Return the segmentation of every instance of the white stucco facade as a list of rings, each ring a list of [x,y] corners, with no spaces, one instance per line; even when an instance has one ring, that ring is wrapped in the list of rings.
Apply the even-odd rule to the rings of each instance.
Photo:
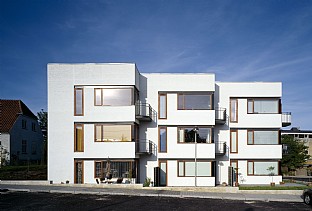
[[[146,178],[150,178],[156,184],[168,186],[213,186],[224,183],[231,185],[244,184],[268,184],[273,181],[278,182],[282,180],[279,170],[279,162],[282,157],[279,132],[282,125],[280,103],[282,95],[282,84],[257,82],[244,83],[235,83],[215,82],[215,74],[183,74],[139,73],[135,64],[48,64],[48,109],[49,113],[48,132],[48,179],[56,183],[68,181],[72,183],[96,183],[96,178],[104,177],[108,170],[107,165],[112,165],[115,177],[123,177],[125,182],[130,173],[138,183],[143,183]],[[127,98],[124,90],[130,90],[131,99],[127,101],[120,98]],[[271,165],[275,176],[270,176],[267,170]],[[232,168],[233,175],[228,175],[230,165]],[[155,167],[159,167],[159,174],[155,174]],[[198,129],[197,136],[193,130],[196,126]],[[82,113],[76,113],[82,105]],[[121,93],[112,96],[108,93]],[[81,96],[76,95],[78,89]]]

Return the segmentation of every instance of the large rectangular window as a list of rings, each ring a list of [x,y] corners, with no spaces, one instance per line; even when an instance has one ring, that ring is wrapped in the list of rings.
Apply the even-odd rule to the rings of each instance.
[[[79,88],[75,87],[74,90],[74,115],[77,116],[83,116],[83,88]]]
[[[248,141],[246,142],[250,145],[275,145],[279,144],[279,131],[260,131],[248,130],[248,136],[247,134]]]
[[[230,133],[230,152],[233,153],[238,153],[238,135],[237,130],[231,130]]]
[[[234,98],[231,98],[230,101],[230,122],[238,122],[238,99]]]
[[[195,175],[195,162],[193,161],[178,161],[178,176],[181,177],[194,177]],[[196,171],[196,176],[201,177],[208,177],[212,176],[212,165],[210,161],[197,161],[196,166],[197,166]]]
[[[125,142],[134,141],[135,138],[137,134],[135,132],[138,130],[134,130],[133,127],[138,127],[135,125],[95,125],[94,132],[95,136],[94,137],[96,142]]]
[[[208,110],[212,109],[212,94],[193,93],[179,93],[178,96],[178,110]]]
[[[195,134],[196,134],[196,142],[199,143],[214,143],[213,132],[213,128],[205,127],[199,127],[197,133],[197,134],[194,132],[194,128],[192,127],[178,127],[178,143],[194,143],[195,141]]]
[[[74,151],[77,152],[83,152],[84,150],[84,125],[82,124],[76,124],[74,125],[75,129],[74,140],[75,140],[74,145]]]
[[[132,88],[95,88],[94,91],[94,105],[99,106],[127,106],[134,105],[134,102],[136,97],[134,94],[134,89]]]
[[[248,105],[247,112],[250,114],[255,113],[264,114],[268,113],[275,114],[281,113],[279,111],[280,104],[280,100],[278,99],[248,99],[247,102],[247,107]]]
[[[159,147],[159,152],[167,152],[167,127],[159,127],[159,142],[158,149]]]
[[[111,161],[104,160],[106,161],[95,161],[94,168],[94,177],[97,178],[105,178],[110,176],[114,178],[135,178],[136,176],[136,165],[135,161],[115,161],[109,160]]]
[[[248,171],[248,175],[269,175],[271,174],[271,170],[270,172],[269,167],[273,167],[272,173],[275,175],[278,175],[278,163],[277,161],[273,162],[259,161],[248,161],[248,168],[247,166]]]
[[[158,113],[159,119],[166,119],[167,117],[167,94],[159,94],[159,108]]]

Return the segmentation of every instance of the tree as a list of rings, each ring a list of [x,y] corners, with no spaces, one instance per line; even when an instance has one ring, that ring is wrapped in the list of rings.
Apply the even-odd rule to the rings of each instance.
[[[288,171],[294,171],[299,168],[303,167],[305,162],[310,158],[310,155],[308,155],[308,146],[305,146],[303,142],[294,138],[294,137],[287,135],[283,135],[282,138],[282,144],[287,147],[287,149],[283,155],[281,163],[282,167],[288,169]]]
[[[37,114],[39,125],[43,134],[44,139],[43,148],[42,163],[46,164],[47,162],[47,140],[48,142],[47,132],[48,114],[42,108],[40,112],[37,112]]]

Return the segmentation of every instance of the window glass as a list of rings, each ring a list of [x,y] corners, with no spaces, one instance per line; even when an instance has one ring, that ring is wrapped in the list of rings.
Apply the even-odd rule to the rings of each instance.
[[[195,142],[195,135],[194,128],[190,127],[186,127],[186,128],[179,127],[178,130],[178,142],[181,143],[186,143]],[[196,139],[197,143],[212,143],[212,128],[203,127],[199,127],[197,133]]]
[[[75,88],[75,115],[83,115],[83,89],[81,88]]]
[[[27,141],[26,140],[22,140],[22,154],[27,154]]]
[[[230,121],[233,122],[237,122],[237,117],[238,113],[237,113],[238,111],[237,104],[237,102],[238,104],[237,99],[230,99]]]
[[[248,99],[247,101],[248,105],[247,108],[248,106],[248,111],[246,112],[250,113],[254,113],[253,106],[253,99]]]
[[[202,110],[211,109],[211,95],[207,94],[178,94],[178,109],[183,110]]]
[[[160,127],[159,130],[159,151],[162,152],[166,152],[167,150],[167,128],[165,127]]]
[[[211,176],[211,162],[197,162],[197,176]]]
[[[83,125],[81,124],[76,124],[75,127],[75,151],[79,152],[83,152],[83,144],[84,140],[83,133]]]
[[[102,126],[100,125],[95,125],[95,141],[102,141]]]
[[[253,144],[253,131],[248,131],[248,144]]]
[[[237,153],[238,149],[237,151],[237,131],[231,131],[231,153]]]
[[[100,89],[95,89],[95,105],[102,105],[102,90]]]
[[[103,141],[131,141],[131,125],[104,125],[103,128]]]
[[[179,167],[178,165],[179,171],[179,176],[184,176],[184,162],[178,162]]]
[[[279,113],[279,100],[275,99],[273,100],[254,100],[254,113]]]
[[[254,175],[269,175],[270,173],[270,171],[268,171],[268,168],[272,166],[273,167],[274,167],[273,173],[276,175],[278,174],[278,162],[254,162]]]
[[[159,97],[159,117],[160,119],[164,119],[167,118],[167,95],[165,94],[160,94]]]
[[[254,131],[254,144],[278,144],[279,142],[279,131]]]
[[[132,105],[132,89],[103,89],[103,105],[118,106],[125,106]]]
[[[195,176],[195,162],[185,162],[185,176]]]
[[[248,162],[248,174],[252,175],[253,173],[253,162]]]

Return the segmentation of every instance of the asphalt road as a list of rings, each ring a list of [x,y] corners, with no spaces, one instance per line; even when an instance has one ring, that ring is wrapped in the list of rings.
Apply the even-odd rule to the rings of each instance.
[[[68,194],[56,193],[20,192],[9,191],[0,193],[0,210],[83,210],[154,210],[197,210],[216,210],[220,211],[225,210],[243,210],[247,211],[262,210],[311,210],[312,206],[308,206],[303,203],[281,202],[244,201],[236,200],[207,199],[191,198],[156,197],[131,196],[109,195]]]

